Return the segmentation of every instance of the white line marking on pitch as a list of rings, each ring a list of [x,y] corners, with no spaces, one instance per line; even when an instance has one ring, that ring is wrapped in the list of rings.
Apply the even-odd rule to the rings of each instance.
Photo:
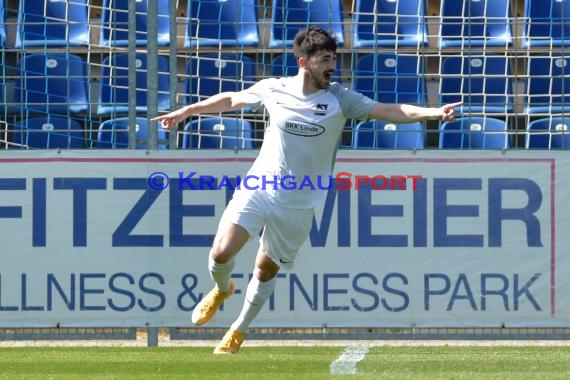
[[[356,367],[358,362],[364,359],[364,358],[369,351],[369,346],[348,346],[344,351],[330,366],[330,374],[354,374],[358,371]]]

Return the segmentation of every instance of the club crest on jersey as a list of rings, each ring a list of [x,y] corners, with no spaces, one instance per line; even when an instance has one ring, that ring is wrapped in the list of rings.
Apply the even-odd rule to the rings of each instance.
[[[326,104],[317,104],[315,108],[315,115],[326,115],[328,105]]]

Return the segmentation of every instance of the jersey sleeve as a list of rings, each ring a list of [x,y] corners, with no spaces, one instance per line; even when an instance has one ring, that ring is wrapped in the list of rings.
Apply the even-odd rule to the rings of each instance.
[[[239,97],[240,101],[246,104],[252,111],[256,111],[260,108],[263,103],[263,100],[267,98],[275,84],[273,78],[267,78],[259,81],[247,89],[244,90],[239,93]]]
[[[379,102],[357,92],[343,87],[338,83],[333,83],[330,88],[331,93],[336,96],[343,111],[344,115],[347,119],[356,119],[360,121],[366,121],[373,106]]]

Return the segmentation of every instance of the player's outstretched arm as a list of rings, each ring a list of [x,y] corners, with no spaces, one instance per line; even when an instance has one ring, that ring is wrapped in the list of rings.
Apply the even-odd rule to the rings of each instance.
[[[247,105],[243,103],[239,92],[223,92],[197,103],[185,106],[179,109],[151,119],[154,121],[159,121],[164,129],[171,129],[176,128],[178,124],[192,115],[199,114],[212,114],[225,112],[240,109]]]
[[[405,104],[397,104],[377,103],[372,109],[369,115],[369,119],[377,119],[389,121],[395,123],[408,123],[429,120],[454,121],[456,117],[454,113],[455,108],[459,107],[464,103],[462,102],[455,103],[447,104],[439,108],[423,107]]]

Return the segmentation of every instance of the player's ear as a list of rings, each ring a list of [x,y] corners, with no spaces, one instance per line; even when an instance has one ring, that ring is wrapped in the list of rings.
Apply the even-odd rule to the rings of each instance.
[[[297,59],[299,67],[301,67],[305,68],[307,64],[307,58],[302,56],[300,57],[297,58]]]

